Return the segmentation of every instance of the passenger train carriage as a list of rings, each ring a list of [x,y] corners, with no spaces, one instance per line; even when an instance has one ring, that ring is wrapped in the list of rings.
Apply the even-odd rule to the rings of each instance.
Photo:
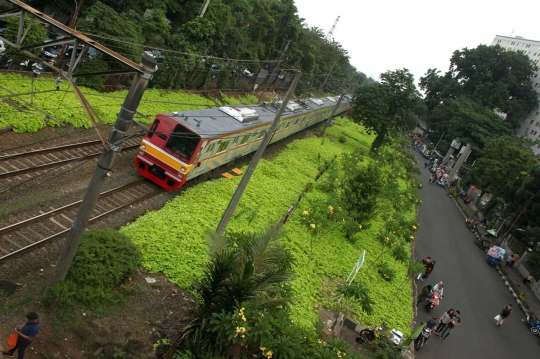
[[[277,112],[279,104],[245,106],[238,105],[190,111],[158,114],[142,141],[135,163],[138,172],[165,189],[172,190],[180,188],[186,181],[234,160],[258,149]],[[318,99],[311,98],[304,101],[289,101],[287,108],[283,115],[271,141],[272,143],[289,136],[307,127],[328,119],[337,102],[335,96]],[[335,114],[337,115],[351,109],[350,96],[345,96]]]

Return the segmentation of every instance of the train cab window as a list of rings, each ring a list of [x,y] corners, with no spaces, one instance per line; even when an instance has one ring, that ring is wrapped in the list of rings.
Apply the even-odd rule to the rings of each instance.
[[[156,131],[157,128],[160,122],[160,121],[156,119],[149,130],[147,134],[148,138],[151,138]]]
[[[187,161],[192,157],[200,141],[200,139],[198,135],[190,131],[182,125],[177,125],[174,130],[166,144],[166,148],[170,150],[171,152],[182,160]]]

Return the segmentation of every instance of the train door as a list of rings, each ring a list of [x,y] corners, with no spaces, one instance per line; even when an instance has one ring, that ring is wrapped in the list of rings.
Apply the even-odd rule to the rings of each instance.
[[[198,156],[194,162],[194,166],[190,174],[190,178],[191,178],[208,171],[216,167],[212,165],[213,157],[217,150],[217,146],[216,141],[208,141],[202,145]]]

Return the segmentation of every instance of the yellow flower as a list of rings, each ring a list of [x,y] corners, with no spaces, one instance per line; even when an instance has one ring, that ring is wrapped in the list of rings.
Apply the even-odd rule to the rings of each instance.
[[[315,229],[316,227],[316,225],[314,224],[310,224],[310,228]]]
[[[260,347],[260,349],[263,353],[266,349],[265,347]]]
[[[414,225],[412,226],[413,230],[416,230],[418,228]]]
[[[245,335],[241,335],[242,338],[245,338]]]
[[[340,211],[341,213],[342,209],[341,207],[340,207],[338,207],[338,211]]]
[[[359,229],[362,229],[362,225],[359,225]]]
[[[304,216],[308,216],[309,214],[309,212],[305,210],[302,212],[303,217]]]
[[[410,236],[410,238],[412,241],[415,237],[414,236]]]
[[[334,209],[331,205],[329,206],[328,207],[328,211],[332,212]]]

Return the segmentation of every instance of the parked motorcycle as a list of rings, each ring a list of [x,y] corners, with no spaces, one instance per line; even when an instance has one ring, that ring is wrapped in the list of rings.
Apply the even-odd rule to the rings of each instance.
[[[369,342],[381,336],[384,331],[385,333],[386,327],[387,329],[386,323],[382,323],[381,326],[373,328],[366,328],[359,332],[359,336],[355,339],[357,343]]]
[[[439,303],[441,298],[439,294],[437,293],[433,293],[431,297],[432,298],[427,298],[425,304],[425,308],[428,313],[436,306],[440,304]]]
[[[540,320],[539,320],[534,316],[527,315],[527,323],[530,327],[530,332],[535,335],[538,335],[540,332]]]
[[[476,237],[474,241],[475,244],[484,251],[488,250],[490,247],[490,243],[488,239],[486,238]]]
[[[424,327],[420,335],[415,340],[415,350],[418,351],[421,349],[421,348],[427,341],[430,337],[432,332],[432,330],[426,327]]]

